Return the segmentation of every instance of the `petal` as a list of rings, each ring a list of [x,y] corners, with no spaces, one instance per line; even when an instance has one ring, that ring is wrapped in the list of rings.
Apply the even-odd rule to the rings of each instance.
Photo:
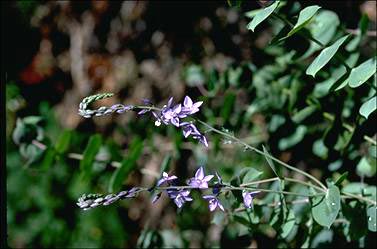
[[[204,177],[203,181],[209,182],[214,176],[215,175],[208,175]]]
[[[174,118],[170,119],[170,121],[174,126],[179,127],[179,118]]]
[[[173,97],[170,97],[168,101],[167,107],[171,107],[171,106],[173,103]]]
[[[173,112],[177,114],[181,112],[182,108],[181,109],[181,104],[176,105],[173,109]]]
[[[194,102],[193,106],[195,109],[200,107],[203,103],[203,101],[199,101],[195,103]]]
[[[164,178],[167,178],[168,177],[168,173],[164,172],[162,173],[164,174],[162,174]]]
[[[174,200],[175,204],[179,207],[177,208],[181,208],[183,204],[183,201],[179,198],[175,198]]]
[[[196,179],[195,178],[191,178],[190,181],[189,186],[191,186],[195,188],[198,188],[200,186],[200,182]]]
[[[209,200],[210,199],[214,199],[215,197],[211,195],[206,195],[202,196],[203,198],[204,199]]]
[[[163,184],[163,183],[167,180],[163,178],[161,179],[157,182],[157,186],[159,186]]]
[[[218,204],[214,201],[212,201],[209,203],[209,207],[210,211],[214,211],[216,209],[217,205]]]
[[[223,205],[219,202],[217,203],[219,208],[223,211],[225,211]]]
[[[184,137],[186,138],[191,134],[192,130],[190,129],[184,129],[183,132]]]
[[[202,180],[204,177],[204,171],[203,167],[201,167],[196,171],[195,176],[195,178]]]
[[[178,178],[178,177],[174,175],[169,177],[166,179],[170,181]]]
[[[185,197],[185,199],[184,197],[185,201],[190,201],[194,200],[190,197]]]
[[[208,187],[208,183],[204,181],[201,181],[200,185],[199,186],[200,189],[207,189]]]
[[[189,96],[186,96],[184,100],[184,106],[187,107],[191,107],[193,104],[193,102]]]
[[[208,143],[206,137],[205,136],[201,136],[199,139],[199,140],[204,146],[208,147]]]

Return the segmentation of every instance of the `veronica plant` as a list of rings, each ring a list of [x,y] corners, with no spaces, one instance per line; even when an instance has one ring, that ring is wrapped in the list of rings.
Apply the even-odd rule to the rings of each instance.
[[[207,131],[216,133],[235,144],[239,144],[246,149],[253,151],[264,156],[272,169],[277,175],[276,177],[254,181],[245,181],[241,184],[232,181],[228,183],[224,182],[219,174],[215,172],[217,180],[214,182],[214,175],[206,175],[203,167],[199,167],[194,176],[186,181],[187,185],[177,185],[178,177],[174,175],[170,175],[166,172],[162,172],[162,177],[157,181],[156,185],[150,188],[142,187],[135,187],[129,190],[122,191],[117,194],[111,194],[104,196],[100,194],[85,194],[79,198],[77,205],[85,210],[102,205],[108,205],[122,199],[134,197],[139,193],[147,191],[154,194],[152,198],[153,204],[165,193],[175,203],[178,208],[182,208],[185,203],[193,201],[190,191],[200,191],[203,199],[208,201],[210,211],[220,210],[227,211],[221,202],[221,198],[229,198],[228,192],[232,192],[234,196],[241,196],[245,209],[253,209],[253,203],[256,196],[260,193],[270,193],[280,195],[281,202],[285,205],[284,195],[303,196],[304,203],[311,203],[313,218],[321,225],[329,227],[334,222],[340,211],[340,204],[342,199],[355,199],[368,204],[372,208],[376,208],[376,201],[370,198],[347,191],[340,191],[338,187],[345,177],[341,177],[335,182],[327,182],[327,186],[313,176],[272,156],[263,147],[263,151],[252,146],[230,133],[218,130],[205,122],[191,116],[198,112],[203,102],[195,102],[187,95],[182,104],[173,104],[173,97],[161,108],[156,107],[148,100],[143,100],[144,105],[129,105],[117,104],[110,107],[103,106],[96,110],[88,109],[89,104],[94,101],[112,96],[112,94],[106,93],[90,96],[84,99],[80,105],[79,114],[86,118],[94,116],[103,116],[112,113],[120,114],[131,110],[136,111],[139,116],[150,112],[155,119],[155,125],[172,125],[182,130],[185,137],[191,136],[204,145],[208,146],[207,138],[194,125],[198,123],[209,129]],[[274,163],[307,177],[308,181],[286,177],[276,173]],[[284,181],[303,185],[310,188],[310,193],[293,192],[284,190]],[[258,184],[280,181],[280,190],[259,188]],[[182,120],[189,117],[191,120]],[[324,220],[324,215],[328,217]]]

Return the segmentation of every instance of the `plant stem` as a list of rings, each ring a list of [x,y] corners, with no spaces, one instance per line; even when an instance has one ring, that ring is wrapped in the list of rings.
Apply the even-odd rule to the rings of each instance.
[[[366,198],[365,197],[353,194],[351,193],[343,192],[341,193],[344,195],[340,196],[344,198],[346,196],[351,197],[357,199],[361,201],[364,201],[370,203],[375,206],[377,205],[377,202],[370,199]]]
[[[321,182],[311,175],[301,170],[289,165],[286,163],[268,154],[267,154],[260,150],[246,143],[232,135],[225,132],[223,132],[219,130],[200,120],[197,120],[197,121],[213,131],[223,136],[231,139],[256,152],[257,153],[269,158],[287,168],[297,172],[307,177],[312,180],[320,186],[323,190],[327,191],[327,189],[324,184],[321,183]]]

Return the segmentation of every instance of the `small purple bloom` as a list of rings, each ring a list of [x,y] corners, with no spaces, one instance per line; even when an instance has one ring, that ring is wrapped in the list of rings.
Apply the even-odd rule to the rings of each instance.
[[[177,177],[177,176],[174,175],[170,176],[167,174],[169,173],[163,172],[163,177],[157,182],[157,186],[159,186],[166,182],[166,183],[170,184],[170,182],[178,178]]]
[[[243,196],[244,204],[246,208],[251,208],[253,205],[253,198],[256,197],[254,196],[260,192],[260,191],[249,192],[243,191],[242,196]]]
[[[203,167],[200,167],[196,172],[194,177],[189,180],[189,184],[190,186],[202,189],[208,188],[208,182],[214,177],[213,175],[209,175],[205,176]]]
[[[217,196],[211,195],[206,195],[202,197],[207,200],[208,202],[209,200],[209,209],[211,212],[215,210],[218,206],[222,211],[225,211],[224,208],[218,199]]]
[[[168,191],[167,191],[170,198],[173,199],[173,200],[178,207],[179,208],[181,208],[185,202],[194,200],[189,196],[190,192],[189,190],[170,190]]]
[[[200,102],[193,103],[192,99],[188,96],[185,96],[184,102],[183,104],[182,111],[180,114],[180,118],[183,118],[187,116],[195,113],[199,111],[199,107],[203,104],[203,101],[198,101]]]

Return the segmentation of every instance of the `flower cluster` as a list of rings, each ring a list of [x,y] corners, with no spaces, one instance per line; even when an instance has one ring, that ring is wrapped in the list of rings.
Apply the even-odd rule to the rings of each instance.
[[[200,106],[204,103],[201,101],[194,103],[190,97],[186,96],[184,100],[183,104],[173,104],[173,97],[169,98],[167,105],[164,105],[162,109],[158,111],[150,109],[143,109],[137,114],[144,114],[150,111],[156,119],[155,125],[160,127],[161,123],[167,125],[171,124],[182,129],[184,137],[186,138],[191,135],[195,139],[199,140],[199,142],[208,147],[208,143],[206,137],[200,133],[196,126],[191,122],[181,122],[181,119],[185,118],[189,116],[198,112]],[[148,100],[144,100],[144,104],[151,105],[151,102]]]
[[[200,167],[195,173],[194,177],[187,180],[187,186],[177,186],[178,177],[174,175],[170,175],[163,171],[162,178],[158,180],[156,186],[149,189],[136,187],[126,191],[122,191],[117,194],[109,194],[105,196],[100,194],[96,194],[82,195],[78,200],[77,205],[84,210],[88,210],[101,205],[106,206],[111,204],[119,200],[134,197],[141,191],[147,191],[157,190],[152,199],[152,203],[155,203],[162,195],[165,191],[169,198],[173,200],[177,207],[180,208],[184,205],[184,203],[193,201],[190,195],[192,189],[196,189],[203,190],[208,189],[212,189],[212,194],[207,194],[202,196],[204,200],[208,201],[208,207],[211,212],[216,210],[217,208],[225,212],[225,210],[219,199],[222,189],[228,185],[223,184],[222,179],[216,171],[217,181],[210,185],[210,181],[214,179],[214,175],[205,175],[204,168]],[[244,205],[247,208],[253,208],[253,199],[260,191],[249,192],[244,189],[242,193]]]

